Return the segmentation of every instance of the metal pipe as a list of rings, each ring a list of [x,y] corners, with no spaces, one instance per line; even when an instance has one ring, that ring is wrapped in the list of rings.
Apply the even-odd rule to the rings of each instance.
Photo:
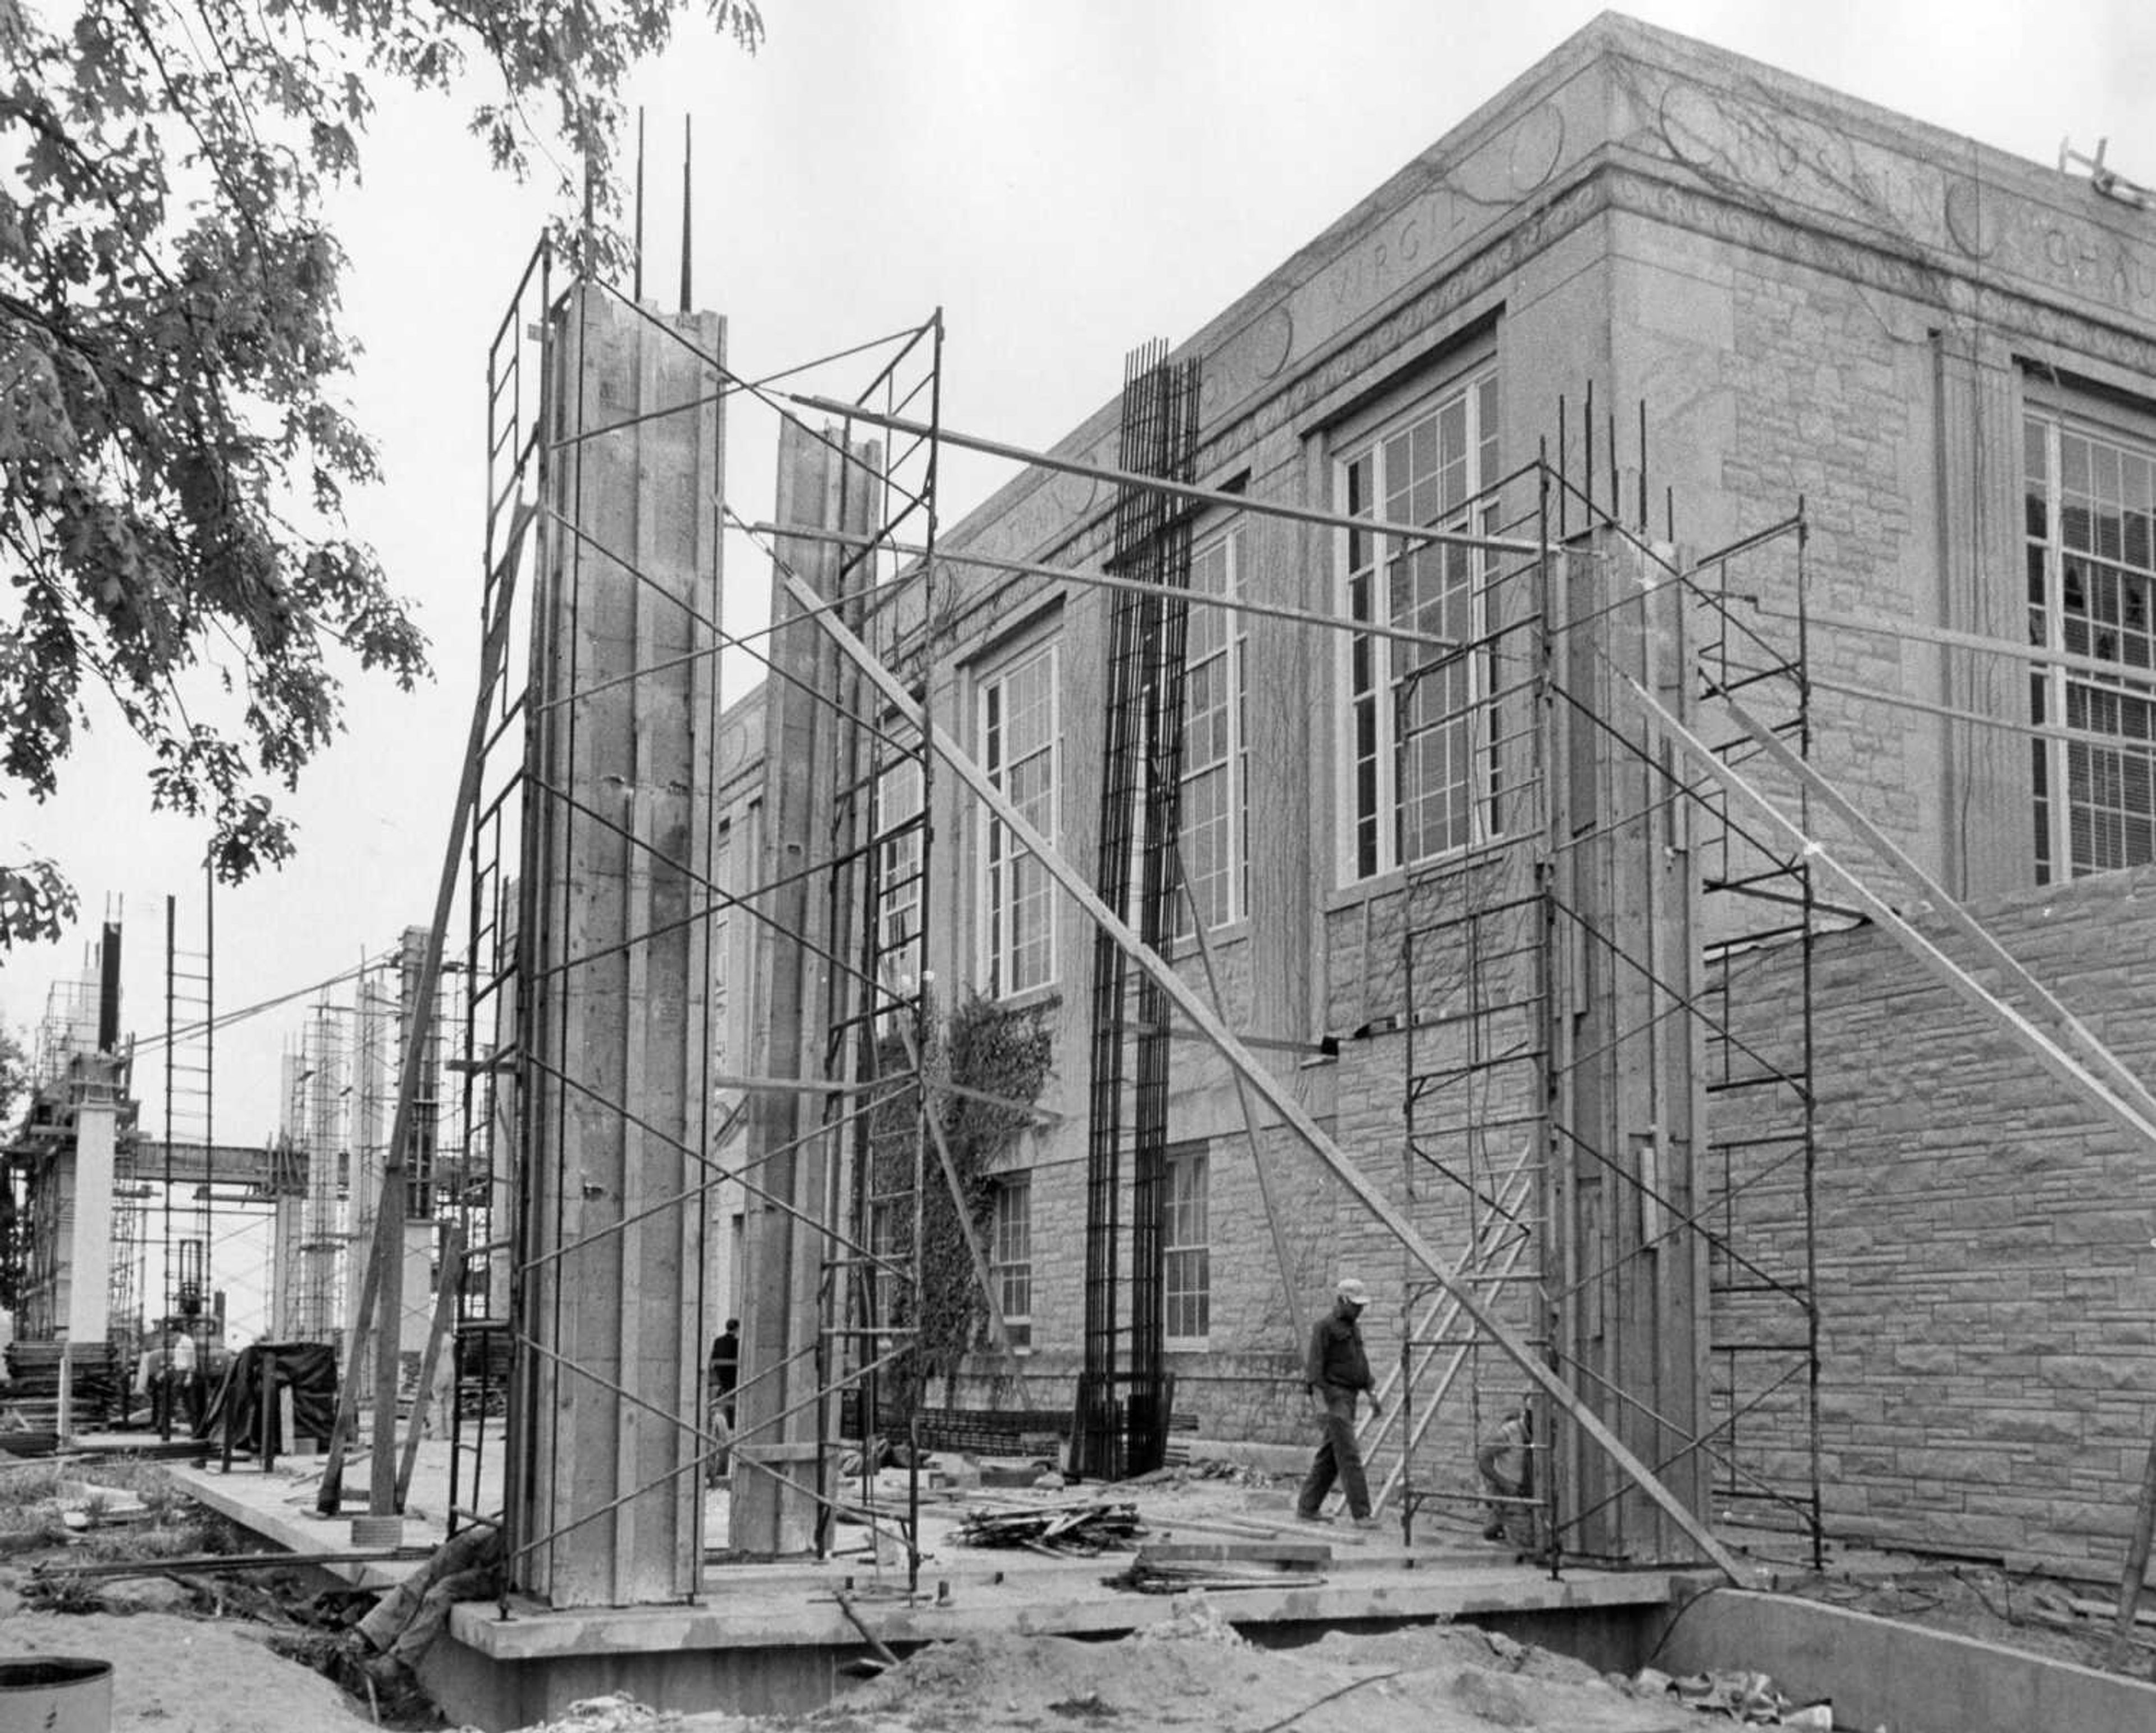
[[[1161,493],[1197,502],[1318,525],[1482,551],[1538,556],[1543,552],[1542,544],[1510,538],[1484,537],[1300,507],[1060,456],[944,428],[937,435],[945,443],[1025,465]],[[876,414],[841,401],[811,395],[780,392],[771,394],[819,413],[865,421],[896,431],[926,436],[932,432],[928,424],[899,416]]]

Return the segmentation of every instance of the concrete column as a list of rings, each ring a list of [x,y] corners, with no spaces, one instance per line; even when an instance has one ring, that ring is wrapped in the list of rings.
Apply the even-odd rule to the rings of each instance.
[[[512,1579],[559,1607],[677,1602],[699,1592],[702,1566],[701,1373],[708,1317],[707,1033],[712,762],[716,712],[712,625],[720,609],[716,500],[723,472],[717,389],[725,327],[711,313],[663,321],[592,288],[572,291],[549,334],[550,507],[563,519],[544,533],[534,610],[526,883],[521,918],[523,1140],[518,1229],[520,1353],[513,1410],[508,1503]]]
[[[751,1103],[747,1163],[766,1191],[746,1200],[742,1364],[731,1514],[732,1545],[758,1556],[799,1552],[814,1545],[818,1505],[819,1387],[827,1375],[820,1361],[819,1291],[824,1240],[817,1225],[839,1218],[829,1139],[813,1136],[827,1103],[795,1093],[762,1092]],[[833,931],[832,906],[850,907],[824,874],[803,869],[847,855],[855,840],[835,834],[834,804],[858,772],[846,759],[859,736],[832,708],[845,688],[835,650],[824,633],[804,623],[775,634],[772,654],[783,676],[767,682],[764,844],[759,881],[777,887],[758,900],[768,919],[757,924],[751,1069],[756,1075],[788,1078],[824,1074],[832,983],[827,954],[859,955],[858,933]],[[872,447],[855,463],[840,458],[840,434],[781,424],[776,522],[867,534],[880,504]],[[824,595],[834,594],[841,559],[831,544],[781,539],[778,558]],[[782,587],[774,589],[774,619],[799,613]]]
[[[1601,621],[1566,638],[1566,681],[1590,722],[1561,727],[1552,771],[1563,779],[1566,828],[1575,844],[1556,861],[1558,1006],[1574,1059],[1554,1080],[1562,1203],[1557,1211],[1558,1331],[1582,1399],[1695,1512],[1705,1509],[1707,1458],[1684,1447],[1707,1429],[1706,1263],[1703,1237],[1678,1229],[1694,1208],[1693,1156],[1702,1112],[1699,1020],[1682,1009],[1699,993],[1697,900],[1687,802],[1668,800],[1670,784],[1652,768],[1666,756],[1617,697],[1604,657],[1681,714],[1688,705],[1678,591],[1649,588],[1640,555],[1607,537],[1605,558],[1571,561],[1568,586],[1572,618]],[[1656,1563],[1692,1556],[1692,1543],[1597,1450],[1574,1452],[1559,1483],[1563,1520],[1589,1512],[1575,1544],[1587,1551]]]
[[[279,1190],[273,1206],[270,1336],[272,1340],[285,1341],[297,1339],[300,1332],[300,1281],[304,1265],[303,1234],[304,1196],[297,1192]]]
[[[356,1316],[372,1241],[396,1081],[394,1064],[394,1005],[378,972],[362,974],[355,994],[355,1052],[352,1144],[346,1190],[345,1286],[336,1321],[341,1326]],[[363,1389],[372,1387],[374,1332],[368,1331],[362,1353],[348,1360],[345,1374]]]
[[[409,1360],[423,1355],[431,1331],[435,1291],[434,1263],[436,1227],[432,1217],[405,1223],[403,1269],[401,1321],[398,1336],[400,1352]]]
[[[85,1102],[77,1108],[65,1335],[74,1343],[103,1343],[108,1339],[117,1111],[114,1103]]]

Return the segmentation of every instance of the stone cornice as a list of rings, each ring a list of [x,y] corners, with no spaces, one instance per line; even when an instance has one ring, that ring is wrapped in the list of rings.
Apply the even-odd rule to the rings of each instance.
[[[1977,323],[2138,372],[2156,373],[2156,219],[2111,206],[2084,183],[1666,32],[1605,14],[1520,78],[1178,348],[1204,358],[1203,465],[1217,465],[1502,285],[1524,263],[1605,209],[1628,213],[1830,273],[1938,310],[1946,323]],[[1108,490],[1083,478],[1032,472],[1016,478],[948,536],[953,544],[1022,558],[1046,554],[1110,505]],[[1109,403],[1057,445],[1058,452],[1111,465],[1117,414]]]

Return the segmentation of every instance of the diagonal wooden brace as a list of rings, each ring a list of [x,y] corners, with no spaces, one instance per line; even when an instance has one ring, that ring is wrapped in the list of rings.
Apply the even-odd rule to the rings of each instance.
[[[1403,1215],[1163,959],[1104,903],[1077,869],[1030,824],[952,737],[934,720],[872,651],[822,604],[813,588],[780,564],[780,576],[789,594],[877,689],[895,713],[921,732],[936,753],[1096,924],[1136,963],[1359,1202],[1454,1298],[1476,1324],[1735,1583],[1746,1580],[1742,1565],[1707,1527],[1534,1351],[1528,1342],[1488,1309]]]
[[[1863,913],[1953,993],[1985,1016],[2060,1080],[2143,1145],[2156,1149],[2156,1118],[2136,1104],[2145,1093],[2127,1073],[2130,1091],[2110,1080],[2124,1068],[2108,1055],[2103,1076],[1964,969],[1867,885],[1856,871],[1837,859],[1708,744],[1636,683],[1618,672],[1612,688],[1627,695],[1652,726],[1694,759],[1706,772],[1837,882]],[[2076,1022],[2084,1043],[2096,1045],[2095,1037]]]

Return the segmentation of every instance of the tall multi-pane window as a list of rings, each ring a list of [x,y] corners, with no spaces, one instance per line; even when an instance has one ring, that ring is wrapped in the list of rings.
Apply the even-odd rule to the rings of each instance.
[[[1207,930],[1240,918],[1245,906],[1246,851],[1244,845],[1247,794],[1245,691],[1246,638],[1239,612],[1199,605],[1188,610],[1180,810],[1180,855],[1187,895],[1178,901],[1173,924],[1178,934],[1192,932],[1194,907]],[[1242,537],[1240,527],[1202,543],[1193,555],[1189,587],[1195,592],[1230,597],[1237,594]]]
[[[998,1302],[1012,1347],[1029,1348],[1032,1281],[1030,1245],[1030,1176],[1024,1174],[1004,1175],[994,1181],[992,1229],[991,1275],[996,1284]]]
[[[1168,1149],[1166,1158],[1167,1190],[1163,1238],[1163,1329],[1166,1340],[1175,1346],[1204,1346],[1209,1334],[1209,1246],[1208,1211],[1209,1162],[1204,1144]]]
[[[1344,874],[1356,880],[1459,849],[1487,834],[1495,820],[1495,759],[1481,705],[1491,685],[1482,655],[1474,645],[1482,631],[1485,557],[1468,548],[1358,530],[1343,532],[1344,605],[1351,618],[1447,639],[1461,647],[1452,651],[1378,635],[1350,635],[1342,648]],[[1337,468],[1338,499],[1348,515],[1458,532],[1496,533],[1496,504],[1483,492],[1497,481],[1497,383],[1494,368],[1480,368],[1342,449]]]
[[[881,773],[877,781],[876,812],[878,891],[877,944],[882,975],[878,989],[886,995],[909,995],[918,982],[921,902],[922,836],[920,823],[924,783],[921,762],[907,756]]]
[[[2085,661],[2034,670],[2030,676],[2032,720],[2065,733],[2031,737],[2035,872],[2040,883],[2156,861],[2156,450],[2046,409],[2031,409],[2025,421],[2025,576],[2030,642]]]
[[[1024,651],[983,678],[979,689],[978,723],[981,762],[990,780],[1029,822],[1052,842],[1057,833],[1060,754],[1056,646],[1053,642]],[[1026,851],[1000,820],[987,819],[981,888],[982,953],[987,994],[994,999],[1047,985],[1055,978],[1051,881],[1041,863]]]

